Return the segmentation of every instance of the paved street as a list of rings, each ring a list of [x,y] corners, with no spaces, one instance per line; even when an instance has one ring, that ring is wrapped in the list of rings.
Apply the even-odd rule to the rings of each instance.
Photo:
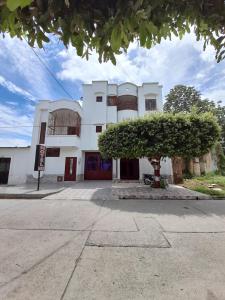
[[[64,199],[22,200],[0,200],[0,299],[33,300],[116,299],[158,299],[168,300],[172,299],[221,300],[225,299],[225,201],[221,200],[184,201],[172,200],[74,200]]]
[[[38,199],[43,198],[55,200],[109,200],[132,199],[155,199],[159,200],[172,199],[182,200],[211,199],[211,196],[193,191],[177,185],[171,185],[166,189],[155,189],[145,185],[137,181],[131,182],[123,182],[101,181],[66,182],[54,184],[49,184],[41,183],[40,191],[37,191],[37,184],[27,184],[15,186],[0,186],[0,198],[5,199]]]

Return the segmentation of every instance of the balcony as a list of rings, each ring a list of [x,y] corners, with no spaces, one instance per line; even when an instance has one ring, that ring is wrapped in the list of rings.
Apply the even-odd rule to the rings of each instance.
[[[79,114],[75,111],[68,109],[59,109],[49,113],[48,124],[48,130],[46,138],[46,145],[50,147],[80,147],[80,139],[81,119]]]
[[[124,95],[120,96],[108,96],[107,101],[107,105],[110,106],[116,106],[118,111],[127,110],[132,110],[137,111],[138,109],[138,104],[137,97],[132,95]]]
[[[76,135],[47,135],[46,138],[46,146],[49,147],[73,147],[80,148],[80,137]]]

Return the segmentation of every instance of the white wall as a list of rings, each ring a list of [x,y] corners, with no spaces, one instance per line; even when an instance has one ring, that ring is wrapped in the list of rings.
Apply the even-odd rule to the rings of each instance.
[[[163,110],[162,91],[162,86],[157,83],[143,83],[143,85],[139,87],[138,88],[138,100],[139,116],[143,116],[146,114],[154,112],[155,111],[150,112],[146,112],[145,109],[145,99],[156,99],[157,107],[157,111],[161,111]]]
[[[28,162],[30,161],[31,149],[27,147],[28,148],[0,148],[0,157],[11,158],[10,167],[9,171],[8,184],[11,185],[21,184],[26,182],[26,177],[28,170],[29,163]]]
[[[134,84],[127,82],[128,83],[124,83],[118,86],[118,96],[125,95],[130,95],[137,96],[137,89],[138,87]]]
[[[45,143],[47,147],[75,147],[80,148],[80,138],[79,136],[71,135],[47,135],[45,141]]]
[[[98,133],[96,133],[96,125],[103,125],[105,129],[105,125],[107,122],[107,105],[108,85],[107,81],[103,81],[95,82],[95,81],[90,85],[84,84],[83,87],[84,98],[83,109],[83,115],[81,133],[81,150],[98,150],[97,143]],[[102,96],[102,102],[96,102],[96,96]]]
[[[117,95],[117,85],[115,84],[108,84],[108,95],[114,96]]]
[[[139,160],[140,174],[140,179],[142,179],[142,174],[154,174],[154,172],[153,168],[149,162],[147,158],[143,158]],[[171,175],[173,174],[172,169],[172,164],[170,159],[168,158],[161,160],[161,167],[160,171],[161,175]]]
[[[60,148],[60,157],[46,157],[46,163],[45,168],[44,175],[60,175],[64,176],[65,166],[65,158],[68,157],[77,157],[77,177],[80,173],[81,175],[81,151],[71,147],[69,148]]]
[[[117,123],[117,107],[115,106],[108,106],[107,109],[107,123]]]
[[[138,117],[138,115],[137,111],[133,110],[120,110],[122,111],[118,111],[118,122],[129,119],[133,119]]]
[[[82,120],[82,108],[78,101],[74,101],[66,100],[62,99],[57,101],[44,100],[40,101],[36,107],[34,119],[34,124],[32,136],[31,150],[30,161],[28,169],[28,175],[32,174],[35,178],[37,176],[37,172],[34,172],[33,167],[35,159],[36,145],[39,144],[40,128],[41,122],[45,122],[47,123],[45,143],[45,147],[57,147],[66,146],[71,147],[73,146],[80,147],[80,137],[74,136],[48,136],[48,124],[49,112],[59,109],[70,109],[78,112]]]

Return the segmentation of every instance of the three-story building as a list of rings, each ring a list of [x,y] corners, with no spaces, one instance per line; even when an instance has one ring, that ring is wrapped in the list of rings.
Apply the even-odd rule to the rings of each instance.
[[[163,109],[162,94],[162,86],[155,82],[149,83],[144,83],[140,86],[131,83],[115,84],[110,84],[106,81],[94,81],[90,84],[83,84],[83,101],[77,101],[61,100],[57,101],[43,100],[38,103],[35,111],[33,132],[31,145],[29,149],[24,149],[24,162],[17,159],[19,149],[14,148],[13,153],[10,158],[7,183],[19,183],[27,181],[32,181],[38,176],[34,169],[35,153],[37,144],[42,144],[46,146],[46,157],[45,170],[41,172],[42,181],[50,182],[65,181],[88,180],[110,180],[114,179],[131,180],[138,180],[142,178],[143,173],[153,173],[152,167],[146,158],[134,159],[103,160],[98,150],[98,135],[110,125],[121,121],[127,119],[140,117]],[[167,159],[162,162],[161,173],[169,177],[172,176],[172,167],[170,159]],[[14,164],[19,164],[21,176],[16,176],[16,172],[17,166]],[[1,148],[0,152],[0,156],[7,152],[7,148]]]

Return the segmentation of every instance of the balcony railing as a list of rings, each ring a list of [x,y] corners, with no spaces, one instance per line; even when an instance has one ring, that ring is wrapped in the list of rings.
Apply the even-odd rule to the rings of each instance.
[[[48,129],[48,135],[73,135],[80,136],[80,126],[54,126],[56,127],[49,126]]]
[[[117,106],[117,109],[118,111],[123,110],[133,110],[137,111],[138,109],[138,104],[137,97],[132,95],[123,95],[121,96],[108,96],[107,101],[107,105],[110,106]]]

